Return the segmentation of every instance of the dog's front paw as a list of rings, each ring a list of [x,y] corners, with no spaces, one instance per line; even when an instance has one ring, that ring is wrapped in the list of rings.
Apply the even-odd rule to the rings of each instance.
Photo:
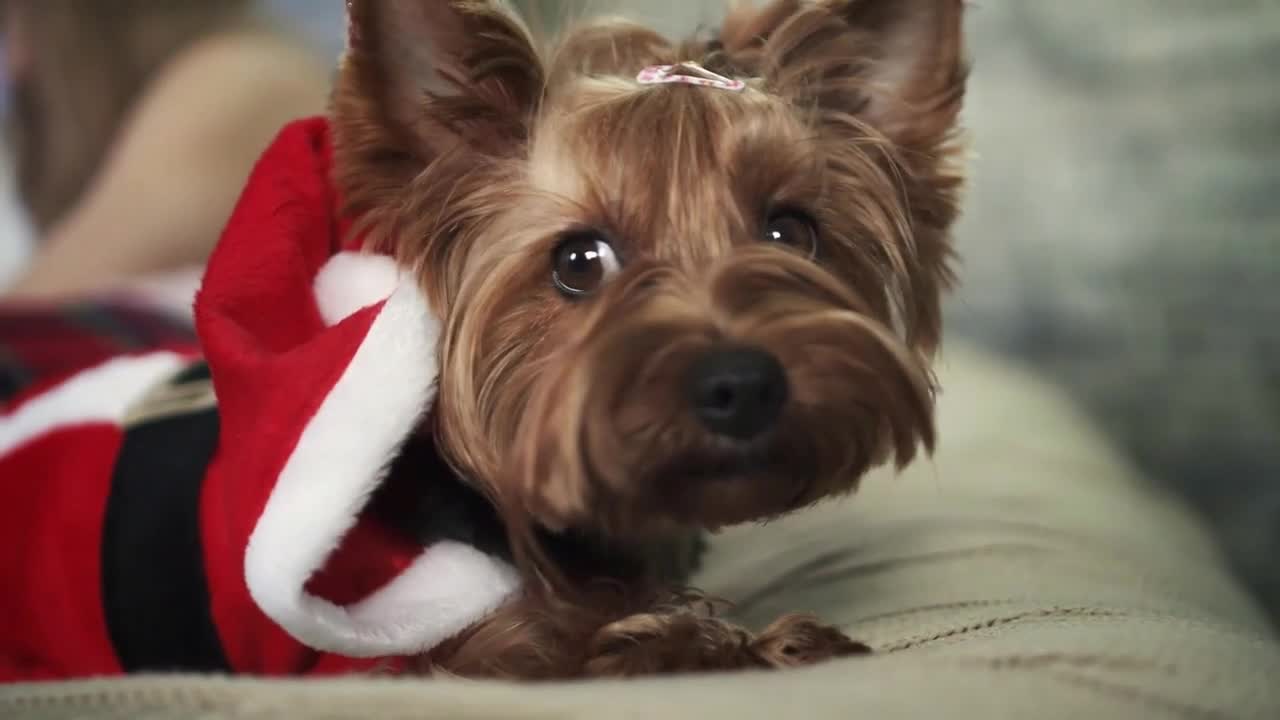
[[[601,628],[591,640],[584,668],[586,675],[597,677],[625,677],[643,675],[714,671],[769,667],[769,662],[753,648],[754,637],[749,631],[720,619],[687,610],[682,611],[646,613],[629,616]]]
[[[842,632],[807,615],[790,615],[780,618],[758,635],[722,619],[690,610],[637,614],[607,625],[592,638],[584,670],[587,676],[610,677],[752,669],[781,668],[812,664],[834,658],[870,653],[870,648],[849,638]]]
[[[785,667],[814,664],[833,658],[868,654],[872,652],[871,648],[850,638],[837,628],[822,624],[814,616],[796,614],[784,616],[775,621],[756,637],[752,644],[755,652],[773,667]]]

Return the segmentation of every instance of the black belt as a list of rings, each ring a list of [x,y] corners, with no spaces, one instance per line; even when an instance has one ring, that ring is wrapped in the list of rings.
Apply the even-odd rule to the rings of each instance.
[[[212,619],[200,532],[200,497],[203,480],[217,444],[219,419],[206,364],[197,362],[143,401],[126,422],[122,444],[115,464],[102,537],[102,592],[108,633],[121,666],[127,672],[193,671],[198,672],[227,672],[231,670]]]

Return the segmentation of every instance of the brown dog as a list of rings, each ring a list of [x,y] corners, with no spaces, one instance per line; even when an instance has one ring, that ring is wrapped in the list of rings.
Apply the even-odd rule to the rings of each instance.
[[[337,183],[373,241],[416,270],[444,326],[434,433],[445,455],[499,510],[528,586],[521,599],[422,658],[422,669],[476,676],[543,678],[796,665],[866,649],[806,616],[785,616],[757,637],[716,617],[696,597],[669,590],[646,553],[687,533],[776,516],[852,490],[866,469],[892,459],[900,467],[933,442],[931,361],[940,337],[940,296],[949,284],[950,238],[961,183],[954,132],[967,75],[962,46],[962,0],[778,0],[760,9],[734,9],[716,35],[675,44],[646,28],[617,20],[578,25],[547,51],[500,4],[478,0],[349,0],[352,43],[338,80],[333,113]],[[610,548],[603,562],[568,561],[548,550],[545,536],[584,532]]]

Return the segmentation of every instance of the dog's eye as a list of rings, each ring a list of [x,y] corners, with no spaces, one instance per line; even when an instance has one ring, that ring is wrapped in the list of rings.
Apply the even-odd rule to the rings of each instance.
[[[775,213],[769,217],[765,227],[764,238],[766,242],[788,245],[811,257],[816,254],[818,235],[815,222],[809,215],[796,211],[787,210]]]
[[[595,232],[585,231],[571,233],[563,238],[553,252],[553,279],[558,289],[567,294],[576,296],[593,292],[603,285],[605,281],[619,270],[620,265],[612,247],[605,239]]]

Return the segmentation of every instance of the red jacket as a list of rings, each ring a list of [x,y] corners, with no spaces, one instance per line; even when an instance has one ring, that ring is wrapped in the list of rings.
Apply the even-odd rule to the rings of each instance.
[[[0,408],[0,681],[78,677],[137,671],[190,670],[264,674],[331,673],[368,669],[429,648],[484,616],[517,589],[518,579],[509,564],[460,541],[423,542],[379,522],[366,506],[390,485],[437,480],[395,468],[434,396],[436,323],[416,285],[387,258],[354,251],[329,180],[331,151],[326,120],[310,119],[287,126],[260,161],[209,264],[194,310],[201,349],[174,347],[107,358],[30,389]]]

